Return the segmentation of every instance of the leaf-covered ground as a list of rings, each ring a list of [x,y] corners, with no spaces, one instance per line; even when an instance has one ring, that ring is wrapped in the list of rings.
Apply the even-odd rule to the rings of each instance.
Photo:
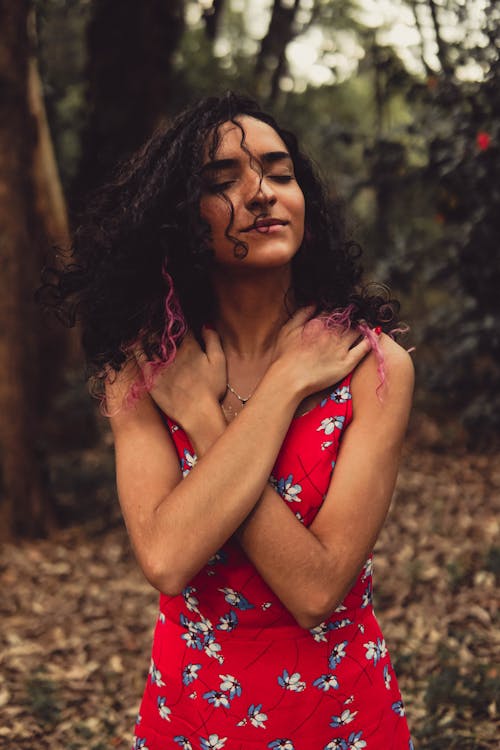
[[[20,750],[97,750],[130,748],[133,724],[147,671],[157,597],[138,571],[123,528],[114,510],[103,515],[103,508],[109,508],[109,479],[109,450],[102,459],[91,451],[53,467],[59,486],[66,489],[69,504],[72,482],[79,481],[81,503],[95,501],[100,514],[46,540],[4,547],[0,556],[0,746]],[[406,452],[391,514],[377,546],[375,566],[375,606],[398,673],[416,748],[423,750],[480,750],[498,747],[499,630],[496,625],[500,560],[498,509],[500,494],[500,455],[452,455],[408,448]]]

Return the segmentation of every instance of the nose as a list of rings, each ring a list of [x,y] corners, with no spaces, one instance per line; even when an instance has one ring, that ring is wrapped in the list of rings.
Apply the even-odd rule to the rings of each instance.
[[[259,174],[254,172],[253,177],[249,179],[249,185],[247,201],[246,200],[247,206],[250,210],[258,210],[264,207],[275,205],[277,199],[272,184]]]

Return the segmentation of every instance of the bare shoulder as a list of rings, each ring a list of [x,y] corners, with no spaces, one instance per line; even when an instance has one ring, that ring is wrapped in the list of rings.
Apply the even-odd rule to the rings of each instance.
[[[381,397],[374,400],[382,402],[386,400],[392,401],[397,400],[411,401],[414,384],[414,368],[411,356],[403,347],[386,334],[382,334],[379,339],[383,362],[377,357],[375,352],[371,351],[362,361],[354,371],[352,379],[352,388],[353,394],[362,399],[366,398],[371,400],[370,396],[377,395]]]

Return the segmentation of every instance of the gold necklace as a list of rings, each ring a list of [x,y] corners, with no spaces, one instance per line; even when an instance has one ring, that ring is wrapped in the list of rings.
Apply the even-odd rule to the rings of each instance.
[[[242,405],[243,406],[246,404],[253,394],[254,391],[251,392],[247,398],[243,397],[237,393],[235,389],[227,382],[227,390],[229,390],[232,394],[236,396]]]

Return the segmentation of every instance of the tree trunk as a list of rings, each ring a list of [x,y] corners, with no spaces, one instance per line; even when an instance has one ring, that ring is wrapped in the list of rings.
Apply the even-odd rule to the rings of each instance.
[[[73,193],[78,198],[100,183],[119,159],[131,153],[146,139],[165,114],[166,106],[173,84],[172,68],[174,55],[184,30],[184,0],[149,0],[143,3],[136,0],[95,0],[93,17],[88,30],[89,61],[88,66],[88,95],[89,117],[82,139],[82,156],[79,174],[75,182]]]
[[[266,98],[270,101],[274,101],[279,92],[279,79],[286,71],[286,49],[289,43],[295,37],[294,22],[301,0],[295,0],[292,7],[284,7],[280,0],[274,0],[272,13],[268,31],[262,41],[261,46],[256,62],[254,74],[254,86],[258,96]]]
[[[0,86],[3,94],[0,100],[0,214],[0,392],[0,449],[2,501],[0,507],[0,536],[40,534],[47,530],[51,520],[50,505],[37,454],[38,436],[39,348],[39,314],[32,295],[38,283],[40,254],[43,236],[35,207],[33,175],[37,133],[36,122],[29,108],[28,91],[30,44],[28,33],[29,0],[0,0]]]
[[[205,29],[207,37],[212,42],[216,40],[225,4],[225,0],[213,0],[212,5],[202,13],[205,24]]]

